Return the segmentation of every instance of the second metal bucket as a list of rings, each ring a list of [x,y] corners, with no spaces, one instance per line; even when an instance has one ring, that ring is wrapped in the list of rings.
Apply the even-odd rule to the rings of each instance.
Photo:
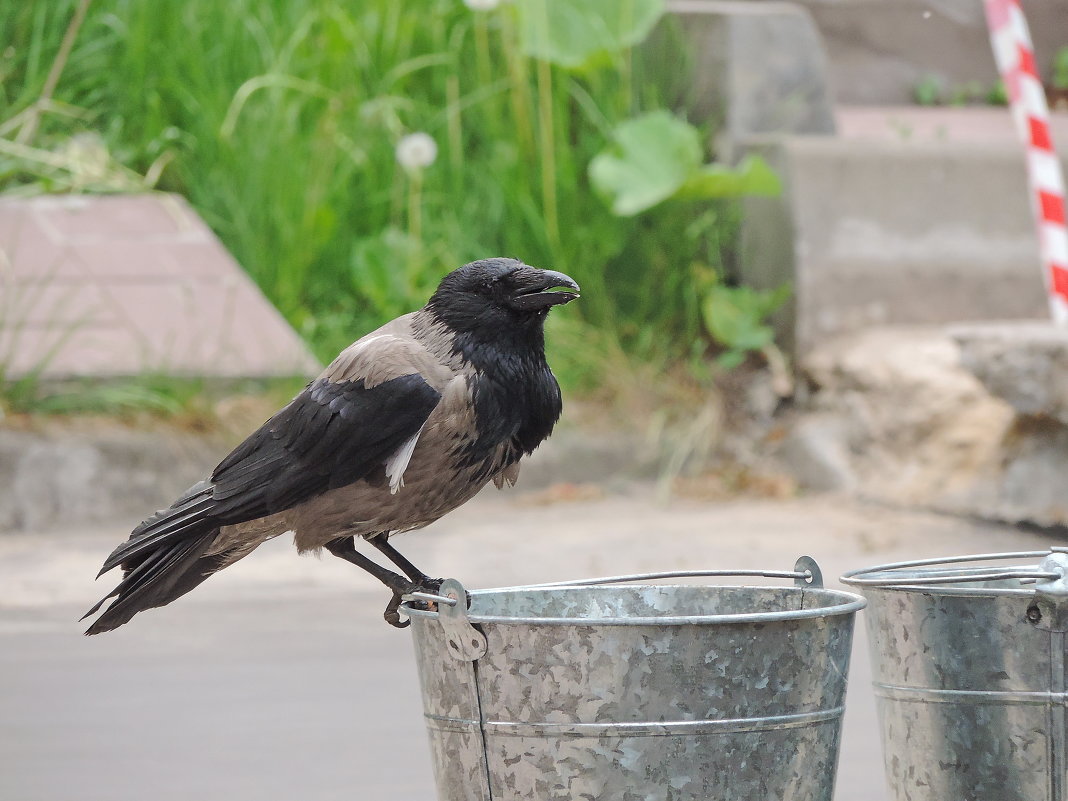
[[[479,591],[468,594],[454,580],[444,583],[439,613],[409,605],[439,801],[478,801],[572,799],[766,801],[830,801],[833,791],[854,616],[864,600],[848,593],[824,589],[815,563],[803,556],[793,571],[713,571],[711,575],[759,575],[795,578],[795,586],[610,586],[604,582],[711,574],[658,574],[558,585]]]
[[[1066,635],[1068,628],[1068,553],[1024,552],[904,562],[854,571],[843,577],[844,582],[861,587],[871,606],[866,615],[875,692],[881,725],[887,779],[894,801],[1066,801]],[[1040,558],[1040,564],[1012,565],[1004,562]]]

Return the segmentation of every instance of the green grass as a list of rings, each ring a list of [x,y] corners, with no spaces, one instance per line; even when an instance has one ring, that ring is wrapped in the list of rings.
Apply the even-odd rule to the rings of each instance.
[[[157,186],[186,195],[246,269],[324,360],[361,333],[421,304],[443,273],[467,261],[491,255],[512,256],[571,274],[584,288],[582,301],[556,313],[550,329],[555,363],[565,384],[575,387],[598,384],[617,359],[597,359],[600,352],[654,363],[700,356],[708,344],[695,287],[695,271],[719,267],[732,247],[736,216],[729,203],[669,201],[635,218],[616,217],[590,187],[586,169],[618,124],[642,111],[667,106],[687,56],[677,47],[670,61],[627,49],[599,56],[582,68],[567,69],[524,56],[518,44],[521,18],[510,3],[488,14],[471,13],[459,0],[345,0],[152,0],[94,0],[54,93],[60,113],[45,113],[33,145],[53,149],[81,131],[97,133],[117,162],[143,174],[166,163]],[[76,2],[0,0],[0,122],[24,110],[39,96]],[[424,130],[438,142],[438,160],[419,175],[406,174],[393,157],[399,137]],[[51,183],[17,159],[0,158],[0,189],[12,189],[32,179],[48,189]]]
[[[250,426],[257,424],[299,392],[305,383],[303,378],[241,379],[206,379],[147,373],[126,378],[93,379],[87,378],[42,381],[32,380],[7,382],[0,392],[0,422],[15,420],[17,425],[58,416],[102,416],[119,419],[129,423],[168,421],[186,429],[206,431],[234,428],[236,434],[245,434]]]

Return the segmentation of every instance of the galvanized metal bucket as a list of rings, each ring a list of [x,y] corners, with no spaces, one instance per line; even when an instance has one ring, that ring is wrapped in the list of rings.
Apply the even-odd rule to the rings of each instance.
[[[687,571],[467,592],[456,581],[446,580],[439,595],[414,597],[437,602],[439,611],[428,611],[412,600],[403,607],[411,619],[439,801],[492,801],[527,799],[671,799],[830,801],[832,797],[854,617],[865,601],[857,595],[823,588],[817,564],[803,556],[792,571]],[[794,579],[794,586],[619,585],[661,578],[758,575]]]
[[[896,801],[1063,801],[1066,797],[1066,633],[1068,629],[1068,553],[1055,548],[1051,551],[975,555],[896,563],[849,572],[841,580],[861,588],[871,605],[866,615],[874,683],[880,718],[887,780]],[[1041,560],[1030,564],[1011,564],[1022,560]]]

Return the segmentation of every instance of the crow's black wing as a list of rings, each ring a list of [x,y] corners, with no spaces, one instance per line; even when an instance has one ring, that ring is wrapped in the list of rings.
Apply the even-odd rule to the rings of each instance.
[[[241,522],[288,509],[323,492],[356,482],[381,465],[409,439],[418,433],[441,397],[418,373],[397,377],[366,388],[363,379],[335,382],[320,378],[308,387],[221,462],[211,476],[214,515],[223,523]]]
[[[128,540],[116,548],[102,566],[101,574],[121,564],[128,570],[139,563],[140,558],[167,543],[173,543],[225,525],[252,520],[284,510],[331,489],[345,486],[369,475],[420,430],[441,397],[418,372],[399,376],[366,387],[364,378],[336,381],[319,377],[233,451],[215,469],[209,481],[200,482],[166,510],[156,513],[135,529]]]

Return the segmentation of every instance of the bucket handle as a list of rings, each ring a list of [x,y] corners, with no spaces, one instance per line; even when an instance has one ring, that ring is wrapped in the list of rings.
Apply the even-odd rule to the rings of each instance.
[[[758,577],[794,579],[796,586],[823,588],[822,573],[815,560],[807,556],[802,556],[797,560],[793,571],[763,570],[694,570],[654,572],[555,582],[525,586],[524,589],[532,589],[591,586],[674,578],[727,577]]]
[[[884,587],[935,585],[1015,579],[1025,582],[1048,581],[1055,581],[1062,578],[1062,573],[1020,567],[991,572],[907,577],[902,576],[881,578],[851,577],[845,583],[861,586]]]
[[[934,558],[892,563],[850,571],[844,574],[841,579],[846,584],[864,587],[898,587],[960,583],[1014,579],[1020,579],[1021,583],[1056,582],[1065,574],[1065,565],[1057,559],[1050,561],[1049,557],[1065,554],[1068,550],[1062,546],[1055,546],[1045,551],[1010,552]],[[1034,566],[948,567],[962,563],[1027,558],[1045,557],[1040,565]],[[918,568],[941,568],[931,571],[931,575],[917,576],[900,575],[900,571]]]
[[[515,589],[541,589],[592,586],[674,578],[722,577],[757,577],[794,579],[795,586],[818,589],[824,588],[822,572],[814,559],[808,556],[801,556],[796,562],[793,571],[761,570],[696,570],[652,572],[526,585]],[[458,603],[457,597],[421,592],[413,592],[403,596],[403,600],[416,600],[430,602],[452,607]]]

